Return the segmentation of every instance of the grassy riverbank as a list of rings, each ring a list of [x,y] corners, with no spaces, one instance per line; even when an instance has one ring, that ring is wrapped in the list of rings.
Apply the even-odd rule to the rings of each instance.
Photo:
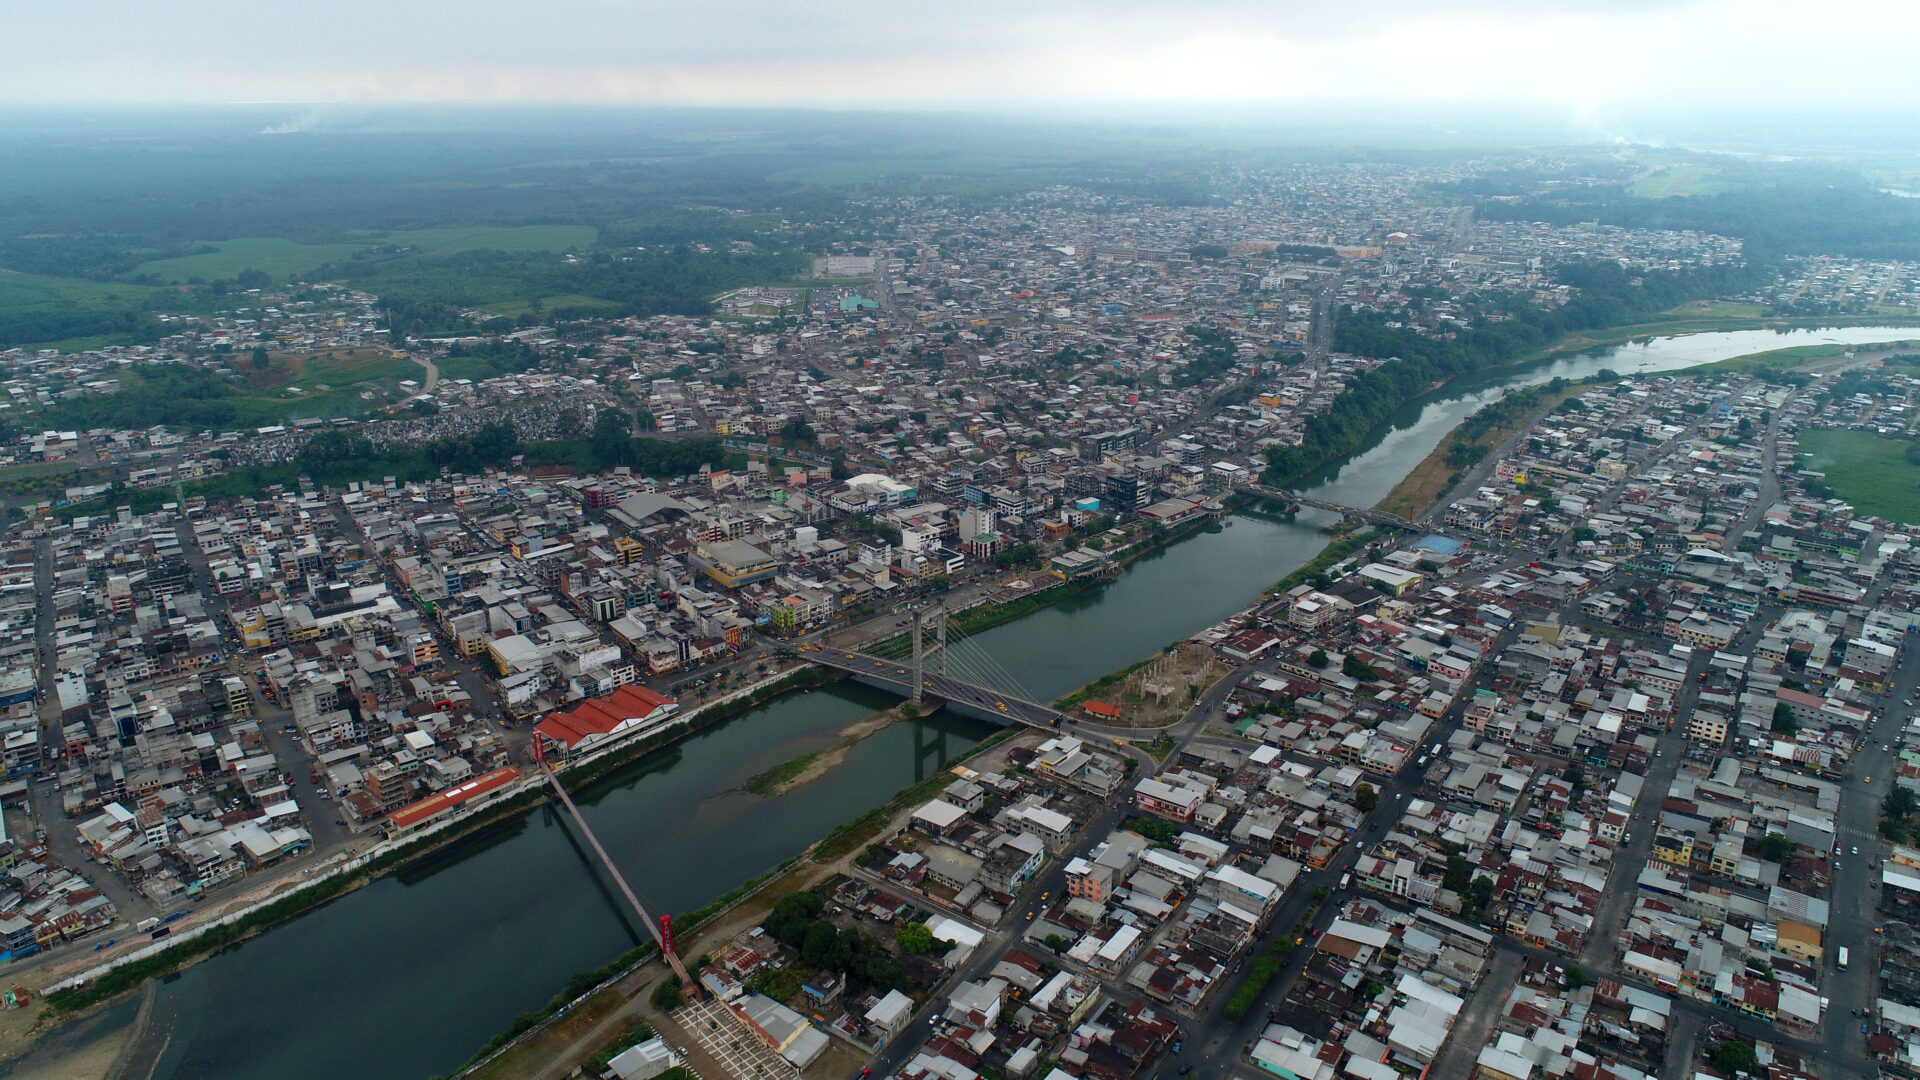
[[[1912,339],[1898,339],[1885,342],[1855,345],[1841,344],[1819,344],[1791,347],[1742,355],[1684,370],[1689,373],[1724,372],[1764,375],[1790,372],[1822,360],[1839,358],[1849,353],[1890,349],[1920,348],[1920,342]]]
[[[1108,583],[1106,578],[1092,578],[1076,582],[1067,582],[1005,604],[982,603],[949,617],[949,632],[964,635],[973,635],[1095,591]],[[1203,520],[1168,530],[1126,549],[1113,563],[1114,568],[1123,568],[1142,558],[1162,552],[1174,545],[1208,528],[1214,522]],[[904,655],[908,650],[909,634],[902,632],[863,647],[874,655]],[[1226,504],[1230,507],[1241,501],[1237,496]]]
[[[1462,421],[1375,506],[1379,509],[1411,519],[1426,511],[1454,485],[1462,472],[1511,438],[1535,424],[1543,415],[1594,383],[1591,379],[1570,383],[1562,381],[1514,391]]]

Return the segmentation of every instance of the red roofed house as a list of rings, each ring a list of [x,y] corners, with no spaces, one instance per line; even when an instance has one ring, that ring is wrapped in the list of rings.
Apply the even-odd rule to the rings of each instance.
[[[1122,715],[1119,707],[1103,702],[1091,700],[1083,703],[1083,708],[1088,714],[1105,719],[1117,719]]]
[[[542,737],[546,755],[563,759],[598,750],[658,728],[678,713],[678,703],[639,685],[626,685],[607,696],[586,701],[570,711],[551,713],[534,729]]]

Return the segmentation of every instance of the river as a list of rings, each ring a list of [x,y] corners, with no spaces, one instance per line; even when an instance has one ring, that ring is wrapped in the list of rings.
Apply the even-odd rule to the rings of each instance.
[[[549,999],[571,974],[601,965],[642,939],[571,835],[544,809],[495,827],[168,979],[161,991],[177,1025],[155,1077],[203,1080],[262,1077],[308,1080],[346,1076],[422,1077],[451,1070],[521,1013]],[[834,825],[858,815],[985,735],[984,724],[944,715],[894,725],[857,745],[827,779],[768,800],[736,790],[755,771],[837,742],[836,730],[892,702],[880,692],[843,684],[784,698],[662,751],[581,793],[580,808],[640,892],[665,911],[691,911],[806,847]],[[1135,564],[1105,588],[980,634],[975,639],[1041,700],[1066,693],[1229,615],[1321,550],[1331,514],[1307,509],[1291,522],[1244,516]],[[1766,349],[1833,341],[1865,344],[1920,331],[1851,327],[1844,330],[1707,334],[1628,345],[1465,380],[1404,407],[1351,457],[1301,485],[1320,499],[1365,507],[1378,501],[1464,417],[1510,388],[1612,368],[1625,374],[1666,371]]]

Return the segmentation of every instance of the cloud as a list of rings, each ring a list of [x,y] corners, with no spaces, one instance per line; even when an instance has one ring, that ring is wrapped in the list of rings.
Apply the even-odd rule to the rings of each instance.
[[[536,7],[510,0],[343,0],[325,5],[264,5],[234,0],[177,0],[165,5],[103,0],[69,5],[30,5],[8,13],[17,40],[76,44],[24,52],[0,72],[0,96],[15,102],[394,101],[644,103],[874,107],[1186,104],[1244,107],[1328,102],[1546,104],[1587,112],[1618,103],[1920,106],[1906,51],[1920,28],[1920,5],[1843,0],[1816,6],[1782,0],[1462,0],[1448,4],[1396,0],[1349,6],[1294,0],[1065,0],[1052,4],[995,0],[930,5],[798,4],[745,0],[692,4],[659,0],[552,0]]]

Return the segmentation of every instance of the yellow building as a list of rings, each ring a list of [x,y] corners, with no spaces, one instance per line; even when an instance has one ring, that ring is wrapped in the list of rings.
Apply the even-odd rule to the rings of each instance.
[[[1687,725],[1687,736],[1694,741],[1717,745],[1725,742],[1728,732],[1728,724],[1726,719],[1709,713],[1696,712],[1689,719]]]
[[[1776,924],[1777,946],[1780,951],[1810,964],[1818,965],[1823,957],[1822,935],[1818,927],[1783,919]]]
[[[1684,869],[1691,865],[1693,850],[1693,842],[1691,838],[1681,834],[1661,832],[1654,837],[1651,855],[1653,859],[1674,867]]]

